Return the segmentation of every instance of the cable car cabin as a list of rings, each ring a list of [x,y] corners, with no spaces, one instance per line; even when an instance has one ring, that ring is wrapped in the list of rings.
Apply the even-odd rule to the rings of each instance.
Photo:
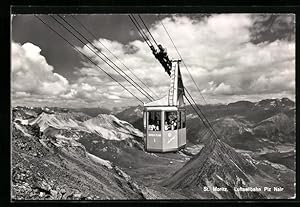
[[[172,60],[172,65],[170,79],[171,77],[171,82],[168,94],[164,97],[158,100],[148,103],[144,104],[144,126],[146,138],[145,141],[145,147],[147,151],[159,152],[163,152],[176,151],[186,146],[186,115],[184,105],[184,101],[183,97],[184,93],[184,89],[182,81],[180,72],[179,65],[180,60]]]

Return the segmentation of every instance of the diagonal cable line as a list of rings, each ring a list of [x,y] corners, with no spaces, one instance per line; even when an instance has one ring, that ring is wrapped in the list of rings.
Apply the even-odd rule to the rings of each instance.
[[[122,75],[106,61],[101,57],[99,55],[99,54],[92,50],[91,49],[89,46],[87,46],[89,49],[99,57],[107,64],[127,81],[133,86],[147,98],[151,101],[154,100],[152,96],[147,92],[137,83],[129,76],[120,68],[112,61],[103,53],[91,42],[86,38],[75,28],[67,21],[59,15],[58,15],[60,19],[61,19],[76,32],[84,39],[90,44],[99,52],[111,63],[117,68],[128,78],[133,82],[132,84],[131,82]],[[79,40],[82,42],[78,37],[62,24],[59,22],[57,23],[59,23],[74,36]],[[139,88],[136,87],[133,83],[135,83]]]
[[[59,15],[58,14],[59,18],[60,18],[66,23],[75,31],[84,39],[100,52],[103,56],[122,72],[125,76],[129,77],[129,79],[135,83],[136,85],[135,85],[132,83],[127,79],[115,68],[98,54],[95,50],[93,50],[90,46],[86,45],[92,52],[108,65],[116,72],[122,77],[135,88],[147,98],[151,101],[154,100],[147,92],[145,92],[143,88],[142,88],[133,80],[125,73],[116,65],[104,54],[99,50],[87,39],[71,25]],[[85,43],[69,29],[63,24],[55,18],[56,17],[51,16],[52,18],[69,32],[77,39],[83,44],[85,45]],[[142,89],[141,90],[136,86],[137,85]]]
[[[151,41],[150,40],[150,39],[146,33],[144,31],[142,27],[139,23],[137,19],[135,18],[133,14],[132,13],[130,18],[134,20],[135,21],[135,25],[137,25],[138,30],[140,30],[143,34],[147,40],[151,45],[153,47],[154,47]],[[150,47],[149,44],[148,46]]]
[[[212,130],[212,131],[216,137],[217,138],[219,139],[219,137],[215,130],[214,129],[210,122],[206,117],[200,108],[196,103],[192,96],[186,88],[185,89],[192,100],[197,109],[199,110],[205,120],[208,124],[209,126]]]
[[[218,137],[216,135],[206,123],[197,111],[189,99],[186,95],[184,95],[186,99],[189,103],[193,109],[197,114],[200,119],[203,123],[205,127],[210,131],[208,132],[212,132],[210,133],[218,139]]]
[[[137,29],[139,33],[149,47],[153,45],[152,44],[149,40],[148,38],[144,36],[144,34],[135,21],[136,20],[132,18],[131,15],[128,15],[134,25]],[[150,46],[149,41],[151,44]]]
[[[79,53],[82,55],[97,67],[100,69],[107,75],[116,82],[123,88],[127,91],[134,97],[142,103],[144,103],[141,99],[136,96],[130,91],[122,84],[116,79],[108,73],[96,63],[87,56],[82,52],[79,50],[69,41],[53,28],[47,23],[41,19],[41,18],[36,15],[33,15],[38,19],[46,26],[52,31],[54,32],[65,41],[74,49]]]
[[[158,45],[156,41],[152,35],[144,21],[140,15],[138,15],[138,16],[142,22],[148,32],[153,40],[157,46],[158,48]]]
[[[174,47],[176,51],[183,63],[189,74],[189,75],[191,78],[196,87],[205,103],[207,106],[207,103],[203,95],[202,94],[200,89],[196,83],[189,70],[182,57],[172,39],[169,33],[164,25],[162,21],[161,20],[161,24],[166,32]]]
[[[72,15],[71,16],[81,27],[85,29],[85,31],[86,31],[107,50],[110,54],[120,62],[127,70],[131,72],[133,76],[139,80],[148,90],[158,98],[157,94],[152,91],[139,77],[134,74],[132,70],[127,67],[121,60],[106,47],[102,42],[103,41],[98,40],[98,38],[83,24],[79,19]]]

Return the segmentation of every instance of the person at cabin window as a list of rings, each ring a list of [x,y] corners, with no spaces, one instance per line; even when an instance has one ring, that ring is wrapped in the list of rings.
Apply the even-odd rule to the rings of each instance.
[[[175,121],[173,119],[171,122],[171,130],[176,130],[177,129],[177,125]]]
[[[171,129],[170,126],[166,120],[165,122],[165,126],[164,124],[165,128],[166,131]]]
[[[156,120],[155,131],[160,131],[160,121],[158,120]]]
[[[149,127],[148,127],[150,131],[153,131],[153,127],[155,127],[153,125],[149,125]]]
[[[168,130],[176,130],[177,128],[177,112],[166,112],[165,127],[166,132]]]

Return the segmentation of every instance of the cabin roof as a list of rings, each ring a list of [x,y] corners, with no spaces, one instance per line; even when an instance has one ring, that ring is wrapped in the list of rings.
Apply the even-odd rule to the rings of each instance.
[[[150,102],[149,102],[143,105],[146,107],[155,106],[168,106],[168,95],[165,96],[157,100]]]

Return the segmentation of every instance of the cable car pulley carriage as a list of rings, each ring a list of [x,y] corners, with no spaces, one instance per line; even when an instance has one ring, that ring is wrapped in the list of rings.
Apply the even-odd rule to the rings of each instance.
[[[163,152],[176,151],[186,146],[186,115],[184,105],[184,88],[180,71],[179,63],[182,61],[176,59],[169,62],[170,68],[165,67],[166,71],[170,76],[170,87],[167,95],[160,99],[144,104],[144,126],[146,139],[145,140],[145,147],[147,151],[159,152]]]

